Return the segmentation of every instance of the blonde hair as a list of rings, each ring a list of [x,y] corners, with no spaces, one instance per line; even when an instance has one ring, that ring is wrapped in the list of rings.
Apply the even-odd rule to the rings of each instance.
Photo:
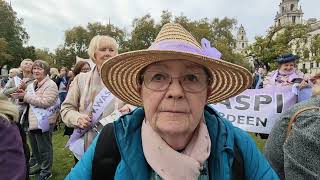
[[[88,51],[88,55],[89,55],[91,60],[94,62],[96,61],[95,57],[94,56],[95,52],[99,47],[100,42],[104,40],[107,42],[110,47],[114,47],[117,52],[118,50],[118,45],[115,39],[109,36],[103,35],[98,35],[94,36],[91,40],[87,51]]]
[[[50,68],[50,74],[52,78],[53,76],[54,75],[59,75],[59,72],[57,68]]]
[[[4,118],[6,120],[10,122],[18,122],[19,114],[18,107],[15,105],[10,101],[8,99],[3,93],[0,93],[0,116]]]
[[[24,63],[27,61],[33,62],[34,61],[28,58],[23,60],[22,60],[20,64],[20,68],[23,64]]]
[[[10,72],[10,71],[14,73],[16,75],[18,75],[20,72],[21,74],[21,72],[19,68],[13,68],[9,70],[9,74]]]

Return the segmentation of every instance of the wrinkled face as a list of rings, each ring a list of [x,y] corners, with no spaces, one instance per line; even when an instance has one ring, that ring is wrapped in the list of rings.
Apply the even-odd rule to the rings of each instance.
[[[113,43],[103,39],[104,40],[101,40],[94,54],[94,56],[96,60],[95,62],[98,67],[100,68],[102,66],[103,62],[114,56],[118,53],[116,48],[114,44]]]
[[[21,66],[21,70],[25,72],[31,72],[32,71],[32,67],[33,63],[32,61],[26,61],[22,62]]]
[[[46,77],[45,70],[42,68],[38,66],[34,66],[32,70],[33,75],[35,79],[39,82],[45,78]]]
[[[160,136],[163,135],[182,135],[192,133],[198,125],[203,116],[204,107],[206,104],[209,91],[208,88],[208,76],[202,67],[194,63],[183,60],[170,60],[148,66],[143,75],[143,81],[140,93],[142,99],[145,112],[145,119],[150,122],[152,128],[158,132]],[[163,89],[165,82],[170,82],[171,78],[171,83],[167,83],[168,87]]]
[[[283,72],[290,72],[294,69],[295,65],[295,63],[293,62],[286,62],[288,63],[281,64],[279,70]]]
[[[90,71],[91,69],[89,65],[88,64],[84,64],[82,68],[81,67],[81,72],[85,73]]]

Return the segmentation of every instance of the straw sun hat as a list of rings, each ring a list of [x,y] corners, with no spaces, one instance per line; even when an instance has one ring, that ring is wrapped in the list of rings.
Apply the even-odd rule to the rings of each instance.
[[[142,106],[142,102],[137,87],[141,70],[152,63],[170,60],[185,60],[202,65],[207,68],[212,75],[213,80],[212,85],[212,92],[209,96],[208,103],[215,103],[227,99],[240,93],[247,89],[252,83],[252,77],[250,72],[243,67],[227,62],[220,59],[221,53],[214,48],[210,47],[210,42],[205,39],[201,40],[201,46],[192,35],[185,29],[180,24],[168,23],[162,27],[155,41],[148,49],[128,52],[116,56],[106,61],[101,68],[101,76],[104,83],[110,92],[125,102],[138,106]]]

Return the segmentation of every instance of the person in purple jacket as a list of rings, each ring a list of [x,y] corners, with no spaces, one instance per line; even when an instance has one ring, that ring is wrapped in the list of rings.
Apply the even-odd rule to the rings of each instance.
[[[16,124],[18,120],[19,114],[18,108],[13,104],[2,94],[0,94],[0,180],[23,180],[28,178],[26,171],[27,170],[26,165],[26,160],[21,136],[18,128]]]

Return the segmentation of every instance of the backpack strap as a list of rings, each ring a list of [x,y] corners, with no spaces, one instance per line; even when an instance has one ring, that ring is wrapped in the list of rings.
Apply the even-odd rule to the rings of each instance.
[[[232,168],[232,180],[243,180],[245,179],[244,172],[244,163],[243,158],[235,142],[233,148],[233,149],[235,157],[233,161]]]
[[[287,140],[290,135],[292,128],[293,125],[296,121],[298,115],[303,112],[309,110],[316,109],[320,110],[320,107],[316,106],[309,106],[311,107],[306,107],[299,110],[291,117],[289,123],[288,122],[287,132],[285,140],[287,141]]]
[[[113,123],[111,123],[106,125],[100,133],[96,146],[93,159],[92,168],[92,180],[96,180],[113,179],[118,165],[121,159],[116,140],[115,138],[114,129]]]

